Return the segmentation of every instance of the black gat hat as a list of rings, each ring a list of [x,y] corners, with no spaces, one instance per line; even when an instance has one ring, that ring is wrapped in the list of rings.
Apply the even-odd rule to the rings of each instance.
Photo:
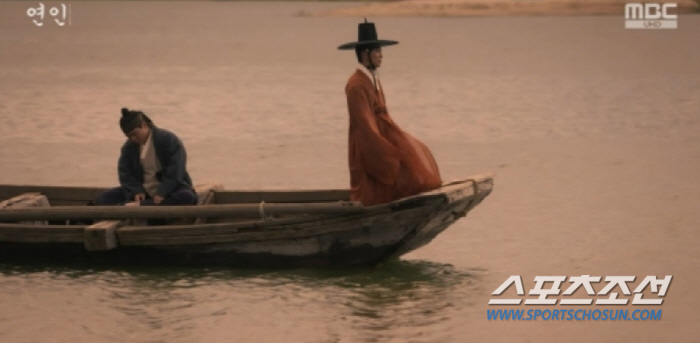
[[[343,50],[348,50],[356,48],[354,47],[371,46],[386,46],[398,44],[398,41],[388,40],[382,40],[378,39],[377,32],[374,23],[368,22],[365,18],[365,22],[358,25],[358,42],[353,42],[347,43],[339,46],[338,49]]]

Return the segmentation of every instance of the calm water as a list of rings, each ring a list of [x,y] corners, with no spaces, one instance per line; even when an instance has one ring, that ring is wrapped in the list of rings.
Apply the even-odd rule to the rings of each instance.
[[[650,341],[687,342],[698,340],[698,284],[700,209],[700,16],[680,16],[678,30],[623,30],[623,16],[590,17],[474,18],[375,18],[381,38],[400,40],[400,45],[384,49],[383,81],[391,114],[402,127],[424,141],[433,150],[446,180],[495,171],[497,187],[486,201],[426,247],[379,268],[340,270],[242,271],[219,269],[97,269],[77,263],[46,266],[7,262],[0,264],[0,342],[527,342]],[[123,138],[117,124],[120,107],[142,109],[159,125],[177,132],[188,147],[190,172],[196,183],[216,181],[231,189],[345,188],[348,184],[344,84],[355,67],[353,54],[335,48],[356,38],[357,18],[314,18],[304,14],[346,4],[213,2],[72,2],[70,27],[59,27],[47,17],[39,28],[25,14],[31,2],[0,2],[0,184],[116,185],[116,158]],[[664,306],[661,322],[564,321],[488,321],[485,316],[491,294],[509,275],[522,275],[527,293],[536,275],[674,275]]]

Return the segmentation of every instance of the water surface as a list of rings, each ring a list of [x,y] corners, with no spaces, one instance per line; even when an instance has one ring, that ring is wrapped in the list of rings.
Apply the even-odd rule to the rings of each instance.
[[[624,30],[621,16],[477,18],[374,18],[381,38],[398,40],[401,44],[385,49],[381,72],[390,112],[399,125],[424,141],[433,151],[446,181],[486,172],[496,172],[496,187],[487,200],[430,244],[400,260],[372,269],[275,271],[172,268],[102,268],[72,263],[47,266],[6,261],[0,265],[0,340],[7,342],[418,342],[693,341],[697,336],[697,283],[700,182],[700,66],[700,16],[680,16],[678,30]],[[302,189],[347,187],[347,117],[343,86],[355,67],[354,55],[335,48],[356,38],[357,18],[314,18],[302,14],[345,4],[298,2],[72,2],[71,27],[35,26],[25,14],[32,2],[0,3],[0,184],[116,186],[116,162],[123,137],[117,124],[121,107],[142,109],[160,126],[176,132],[187,146],[189,169],[195,183],[221,182],[229,189]],[[491,294],[509,275],[522,275],[527,291],[536,275],[674,275],[674,279],[663,306],[663,319],[656,322],[498,322],[485,319]]]

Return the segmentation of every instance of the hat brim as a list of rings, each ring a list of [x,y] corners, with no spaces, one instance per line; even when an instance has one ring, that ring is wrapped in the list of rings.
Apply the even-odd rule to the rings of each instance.
[[[389,40],[372,40],[368,41],[364,41],[347,43],[342,45],[337,48],[340,50],[348,50],[353,49],[358,46],[371,45],[387,46],[392,45],[398,44],[398,42],[397,41]]]

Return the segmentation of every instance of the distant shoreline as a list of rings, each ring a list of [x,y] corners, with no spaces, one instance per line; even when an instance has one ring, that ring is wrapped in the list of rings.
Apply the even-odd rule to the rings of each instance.
[[[326,10],[315,13],[314,16],[424,16],[447,17],[474,16],[514,16],[537,15],[590,15],[619,14],[624,13],[625,4],[634,1],[608,0],[513,0],[508,1],[498,0],[494,1],[480,0],[388,0],[380,1],[354,0],[359,4],[346,7]],[[667,1],[663,0],[658,2],[668,2],[677,4],[677,9],[671,12],[675,14],[700,13],[700,0],[689,0]],[[338,0],[321,0],[321,2],[335,2]]]

